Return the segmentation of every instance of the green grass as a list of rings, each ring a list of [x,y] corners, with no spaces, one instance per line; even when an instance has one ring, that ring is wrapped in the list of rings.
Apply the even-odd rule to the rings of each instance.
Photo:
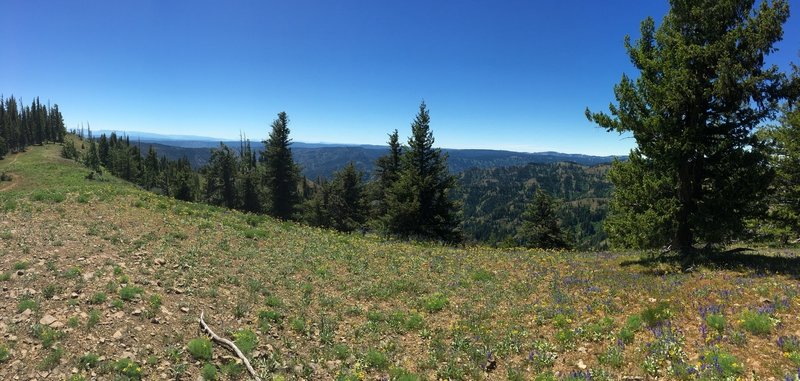
[[[143,289],[139,287],[129,286],[125,286],[119,289],[119,294],[120,298],[124,301],[131,301],[143,293]]]
[[[422,300],[422,305],[425,310],[431,313],[442,311],[448,304],[449,300],[443,293],[435,293],[427,297]]]
[[[2,216],[9,224],[10,239],[0,239],[1,282],[7,293],[6,335],[17,336],[16,342],[2,342],[10,357],[0,368],[18,359],[23,361],[19,374],[34,375],[41,360],[58,348],[63,351],[51,374],[69,375],[74,366],[86,378],[117,380],[144,378],[194,379],[213,366],[219,379],[246,379],[246,371],[222,350],[205,354],[190,340],[198,334],[196,319],[202,309],[216,333],[262,353],[252,362],[258,371],[272,379],[461,379],[558,380],[570,378],[582,359],[594,379],[723,379],[716,373],[685,377],[680,364],[696,366],[702,355],[726,364],[732,378],[779,379],[797,366],[791,344],[776,345],[779,338],[799,331],[800,295],[795,267],[769,265],[797,255],[798,249],[755,249],[755,266],[696,266],[691,273],[665,265],[638,262],[641,252],[557,252],[400,242],[373,235],[341,234],[199,204],[186,203],[144,192],[108,175],[108,181],[88,181],[82,166],[51,156],[52,147],[32,147],[13,164],[0,159],[0,169],[14,175],[14,188],[0,193]],[[62,335],[29,329],[45,314],[62,312],[65,319],[78,316],[79,328],[70,320]],[[725,316],[700,319],[696,308],[724,302]],[[763,317],[747,317],[750,308],[765,307],[765,297],[776,307]],[[29,345],[37,346],[36,361],[23,360],[20,350]],[[134,349],[137,357],[114,369],[122,352]],[[497,370],[486,372],[487,353],[497,359]],[[720,334],[701,340],[702,325]],[[686,337],[656,337],[670,328]],[[24,276],[15,276],[15,263],[25,263]],[[98,361],[81,360],[87,353],[106,358]],[[85,281],[73,268],[94,276]],[[118,330],[126,332],[120,340],[110,338]],[[165,258],[166,265],[153,265],[154,258]],[[33,313],[29,317],[17,316],[29,307]],[[64,195],[64,201],[54,201],[50,195]]]
[[[653,327],[662,323],[670,319],[673,315],[669,303],[662,301],[653,306],[647,308],[641,312],[641,317],[643,322],[649,327]]]
[[[11,357],[11,353],[9,347],[4,344],[0,344],[0,364],[7,362]]]
[[[248,329],[241,329],[233,333],[234,342],[241,351],[246,355],[251,353],[256,347],[258,343],[258,338],[256,334],[252,331]]]
[[[206,338],[196,338],[189,341],[187,345],[187,349],[189,353],[194,359],[199,360],[211,360],[213,352],[212,344],[210,340]]]
[[[745,310],[741,316],[741,327],[749,333],[762,336],[767,335],[771,332],[775,325],[775,322],[769,314],[750,310]]]
[[[17,307],[17,312],[20,313],[28,309],[32,311],[36,311],[39,309],[39,305],[37,301],[29,297],[24,297],[18,302]]]

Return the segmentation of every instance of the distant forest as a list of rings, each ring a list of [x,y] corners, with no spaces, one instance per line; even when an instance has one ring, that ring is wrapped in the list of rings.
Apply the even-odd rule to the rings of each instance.
[[[39,145],[49,142],[62,142],[66,133],[63,117],[56,103],[52,106],[42,104],[38,97],[33,99],[30,105],[24,106],[13,95],[7,98],[0,97],[0,160],[9,153],[23,152],[29,145]]]
[[[75,130],[81,148],[72,140],[65,141],[62,156],[83,162],[94,171],[92,178],[102,180],[102,172],[107,171],[151,191],[184,200],[208,203],[253,213],[265,213],[282,219],[295,220],[312,225],[344,231],[372,232],[399,238],[488,244],[499,246],[542,246],[542,242],[557,242],[553,248],[602,248],[605,240],[601,225],[610,186],[603,178],[608,166],[588,166],[570,163],[531,164],[511,167],[486,168],[487,163],[517,163],[520,154],[497,151],[464,150],[460,162],[482,165],[456,175],[448,165],[449,155],[433,147],[434,139],[430,127],[427,107],[423,102],[412,126],[411,137],[403,145],[399,140],[397,130],[389,135],[388,150],[369,150],[382,153],[369,162],[370,173],[359,170],[353,159],[327,175],[312,179],[302,176],[290,143],[287,114],[280,113],[274,123],[268,137],[253,149],[254,144],[243,138],[235,148],[224,144],[210,150],[205,165],[194,168],[186,156],[174,160],[159,154],[154,145],[144,145],[115,133],[93,136],[91,130]],[[526,221],[526,207],[533,203],[536,190],[544,190],[548,196],[538,220],[550,220],[549,228],[537,227],[534,221]],[[343,162],[342,150],[332,150],[337,159],[324,162]],[[555,160],[556,154],[543,156],[545,160]],[[599,159],[588,156],[575,155],[590,161]]]

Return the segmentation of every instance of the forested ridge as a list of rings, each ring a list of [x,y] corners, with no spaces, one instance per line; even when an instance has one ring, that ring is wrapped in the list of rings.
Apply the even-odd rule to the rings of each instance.
[[[465,235],[472,240],[500,246],[518,246],[522,244],[518,236],[522,215],[537,189],[541,189],[559,200],[555,211],[562,224],[564,232],[577,249],[595,249],[604,247],[606,236],[602,226],[612,188],[606,177],[610,165],[585,166],[572,163],[530,164],[523,166],[468,170],[459,175],[458,197],[463,201],[463,224]]]
[[[12,95],[7,98],[0,97],[0,159],[10,152],[15,153],[23,151],[30,145],[39,145],[49,142],[62,142],[66,132],[63,117],[57,105],[42,104],[38,97],[34,98],[30,105],[25,105]]]

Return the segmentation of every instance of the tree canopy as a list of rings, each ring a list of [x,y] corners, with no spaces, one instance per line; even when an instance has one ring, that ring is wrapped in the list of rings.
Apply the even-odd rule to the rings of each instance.
[[[610,106],[610,114],[585,111],[588,118],[607,130],[633,134],[636,144],[627,161],[614,162],[610,177],[616,187],[605,226],[613,245],[629,247],[654,247],[670,245],[684,253],[689,253],[697,242],[721,243],[734,238],[743,231],[745,219],[765,212],[764,198],[772,175],[763,144],[754,133],[764,121],[773,119],[784,94],[784,76],[776,66],[765,66],[764,57],[774,50],[773,45],[783,37],[782,25],[789,16],[788,3],[783,0],[764,2],[754,7],[754,0],[672,0],[669,12],[657,28],[651,17],[641,23],[641,37],[634,43],[626,36],[625,43],[630,59],[640,74],[635,79],[624,75],[614,90],[617,103]]]

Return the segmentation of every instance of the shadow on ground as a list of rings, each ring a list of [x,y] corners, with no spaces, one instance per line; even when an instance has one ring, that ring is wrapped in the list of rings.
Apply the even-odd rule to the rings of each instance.
[[[635,260],[621,262],[622,267],[637,265],[645,267],[647,272],[659,276],[663,271],[656,268],[665,265],[674,266],[685,272],[690,272],[701,267],[717,268],[743,272],[750,272],[761,275],[786,275],[800,280],[800,256],[796,250],[778,250],[765,254],[749,248],[739,248],[725,251],[697,251],[694,255],[686,256],[673,254],[655,255]]]

